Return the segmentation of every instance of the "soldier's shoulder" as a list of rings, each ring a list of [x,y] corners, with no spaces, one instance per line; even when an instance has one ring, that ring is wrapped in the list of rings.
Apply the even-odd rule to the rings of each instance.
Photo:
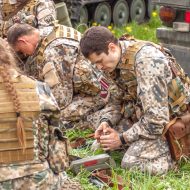
[[[158,46],[154,46],[154,44],[147,44],[141,48],[137,55],[138,58],[138,56],[141,57],[152,57],[152,59],[156,59],[160,58],[162,59],[166,58],[166,57],[163,52],[162,52]]]

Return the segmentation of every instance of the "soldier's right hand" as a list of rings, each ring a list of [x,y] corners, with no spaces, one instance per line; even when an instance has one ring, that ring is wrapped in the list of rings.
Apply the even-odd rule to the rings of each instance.
[[[105,121],[106,122],[102,122],[96,130],[95,133],[95,137],[99,143],[99,140],[101,136],[102,135],[103,135],[107,134],[108,130],[108,128],[110,128],[109,124]]]

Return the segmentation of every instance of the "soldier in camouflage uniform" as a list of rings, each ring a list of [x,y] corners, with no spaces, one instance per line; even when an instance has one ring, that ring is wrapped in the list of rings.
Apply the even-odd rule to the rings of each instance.
[[[53,27],[53,23],[56,19],[56,13],[55,6],[53,0],[27,0],[21,1],[17,0],[13,1],[0,0],[0,36],[2,37],[6,37],[7,35],[7,29],[15,23],[26,23],[31,25],[40,30],[40,34],[43,36],[47,35],[52,31]]]
[[[169,121],[177,116],[181,116],[187,112],[187,106],[190,101],[190,95],[189,82],[184,78],[186,77],[182,69],[174,62],[174,58],[170,55],[158,45],[150,42],[137,40],[126,35],[119,40],[113,36],[111,32],[106,28],[100,26],[93,27],[86,31],[81,40],[80,45],[83,55],[93,63],[101,70],[110,75],[123,90],[125,94],[122,98],[124,102],[124,112],[127,125],[127,119],[133,122],[132,127],[120,134],[113,129],[105,122],[99,126],[95,133],[95,137],[99,139],[101,144],[105,150],[115,149],[125,143],[129,144],[129,148],[125,154],[122,161],[122,167],[127,168],[131,168],[136,167],[142,171],[147,171],[153,174],[161,174],[166,173],[169,169],[173,167],[173,163],[167,142],[163,140],[162,135],[164,128]],[[180,71],[183,75],[179,76]]]
[[[65,146],[57,140],[53,140],[54,145],[52,146],[51,130],[54,129],[58,130],[58,127],[52,127],[51,125],[55,124],[57,120],[59,112],[59,108],[49,89],[45,83],[38,82],[17,72],[14,68],[14,59],[8,48],[7,43],[0,39],[0,86],[1,90],[0,95],[1,95],[0,118],[0,134],[1,138],[0,143],[0,190],[21,190],[19,189],[27,190],[63,190],[61,189],[70,190],[74,190],[81,189],[80,184],[69,179],[64,171],[66,165],[63,161],[64,157],[60,160],[60,151],[65,150]],[[59,149],[55,149],[51,147],[56,147],[56,144],[59,144]]]
[[[91,66],[91,64],[80,54],[79,45],[79,39],[81,35],[80,33],[72,28],[58,25],[52,33],[45,38],[41,39],[38,30],[28,25],[16,24],[8,30],[8,41],[15,50],[31,56],[23,69],[27,75],[32,76],[39,80],[44,81],[48,83],[61,109],[62,119],[65,125],[74,126],[86,126],[96,128],[102,120],[108,119],[114,125],[118,122],[121,116],[121,110],[120,99],[116,99],[118,94],[122,93],[112,81],[105,78],[100,71]],[[116,101],[107,104],[108,97]],[[116,92],[110,95],[110,91]]]

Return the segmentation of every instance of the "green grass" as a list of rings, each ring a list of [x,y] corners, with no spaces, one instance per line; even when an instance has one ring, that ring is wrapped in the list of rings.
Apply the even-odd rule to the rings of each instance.
[[[159,19],[157,18],[152,18],[148,23],[144,23],[140,25],[139,25],[135,22],[130,23],[126,26],[119,28],[113,28],[112,32],[114,33],[116,37],[120,37],[122,34],[127,33],[133,36],[138,39],[144,40],[148,40],[157,43],[158,41],[156,37],[156,28],[162,25]]]
[[[117,167],[112,169],[113,174],[118,174],[122,176],[125,182],[127,182],[129,185],[125,187],[125,190],[131,190],[129,189],[138,190],[190,190],[190,162],[183,162],[179,164],[179,169],[176,171],[170,171],[167,175],[161,176],[151,176],[145,173],[145,174],[138,171],[130,171],[121,169],[120,164],[123,154],[120,152],[114,151],[116,152],[111,152],[111,157],[116,161]],[[136,22],[130,23],[126,26],[120,28],[116,28],[112,26],[108,27],[112,32],[115,36],[119,37],[123,34],[127,33],[133,35],[136,39],[147,40],[152,41],[158,43],[158,41],[156,38],[156,28],[161,26],[161,23],[156,13],[154,13],[154,17],[147,23],[139,25]],[[99,189],[89,183],[88,178],[91,174],[88,172],[83,170],[75,177],[81,182],[83,189],[88,190],[94,190]],[[101,150],[94,152],[90,150],[90,144],[89,146],[79,149],[75,149],[71,152],[76,156],[85,157],[94,155],[104,152]],[[89,131],[84,131],[82,132],[78,130],[74,131],[67,131],[67,135],[71,140],[77,136],[84,137]],[[105,189],[111,190],[117,190],[117,187],[110,188],[106,187]],[[117,181],[113,179],[116,185]],[[95,22],[93,25],[97,25]]]
[[[170,171],[167,175],[161,176],[152,176],[146,173],[144,173],[137,171],[132,170],[134,171],[125,170],[120,167],[120,163],[122,156],[122,154],[121,154],[116,151],[111,153],[111,157],[117,162],[116,167],[112,169],[113,174],[116,174],[121,175],[124,180],[124,181],[129,185],[125,187],[125,190],[133,189],[134,190],[186,190],[190,189],[190,177],[189,173],[190,169],[190,163],[186,162],[187,163],[181,163],[179,169],[176,171]],[[77,174],[75,178],[79,180],[85,190],[98,189],[90,183],[89,184],[88,177],[90,176],[90,172],[84,170]],[[95,155],[97,154],[97,152],[91,152],[89,146],[88,148],[80,149],[79,150],[75,149],[72,153],[78,156],[85,157]],[[106,189],[111,190],[117,190],[117,188],[111,188],[107,187]],[[113,181],[116,185],[118,183],[117,182],[114,178]],[[102,153],[101,150],[99,153]]]
[[[138,39],[145,40],[147,40],[158,43],[157,42],[159,41],[156,38],[156,28],[160,26],[161,26],[161,22],[159,18],[158,17],[158,13],[156,12],[154,12],[153,17],[147,23],[143,23],[139,25],[135,22],[128,23],[127,25],[119,28],[118,27],[114,27],[112,24],[109,26],[108,27],[116,37],[119,37],[124,34],[127,33],[133,36]],[[82,33],[88,28],[88,26],[84,24],[80,24],[75,28],[78,30]],[[97,23],[93,23],[90,25],[95,26],[100,25]]]

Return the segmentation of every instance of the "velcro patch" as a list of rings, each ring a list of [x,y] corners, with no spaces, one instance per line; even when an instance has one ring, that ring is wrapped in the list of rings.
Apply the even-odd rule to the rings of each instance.
[[[44,20],[47,24],[51,23],[55,20],[54,19],[52,15],[49,15],[45,17]]]
[[[100,94],[101,98],[102,98],[107,101],[109,97],[109,84],[107,80],[105,79],[107,78],[101,77],[100,76],[99,81],[101,85],[101,90]]]

